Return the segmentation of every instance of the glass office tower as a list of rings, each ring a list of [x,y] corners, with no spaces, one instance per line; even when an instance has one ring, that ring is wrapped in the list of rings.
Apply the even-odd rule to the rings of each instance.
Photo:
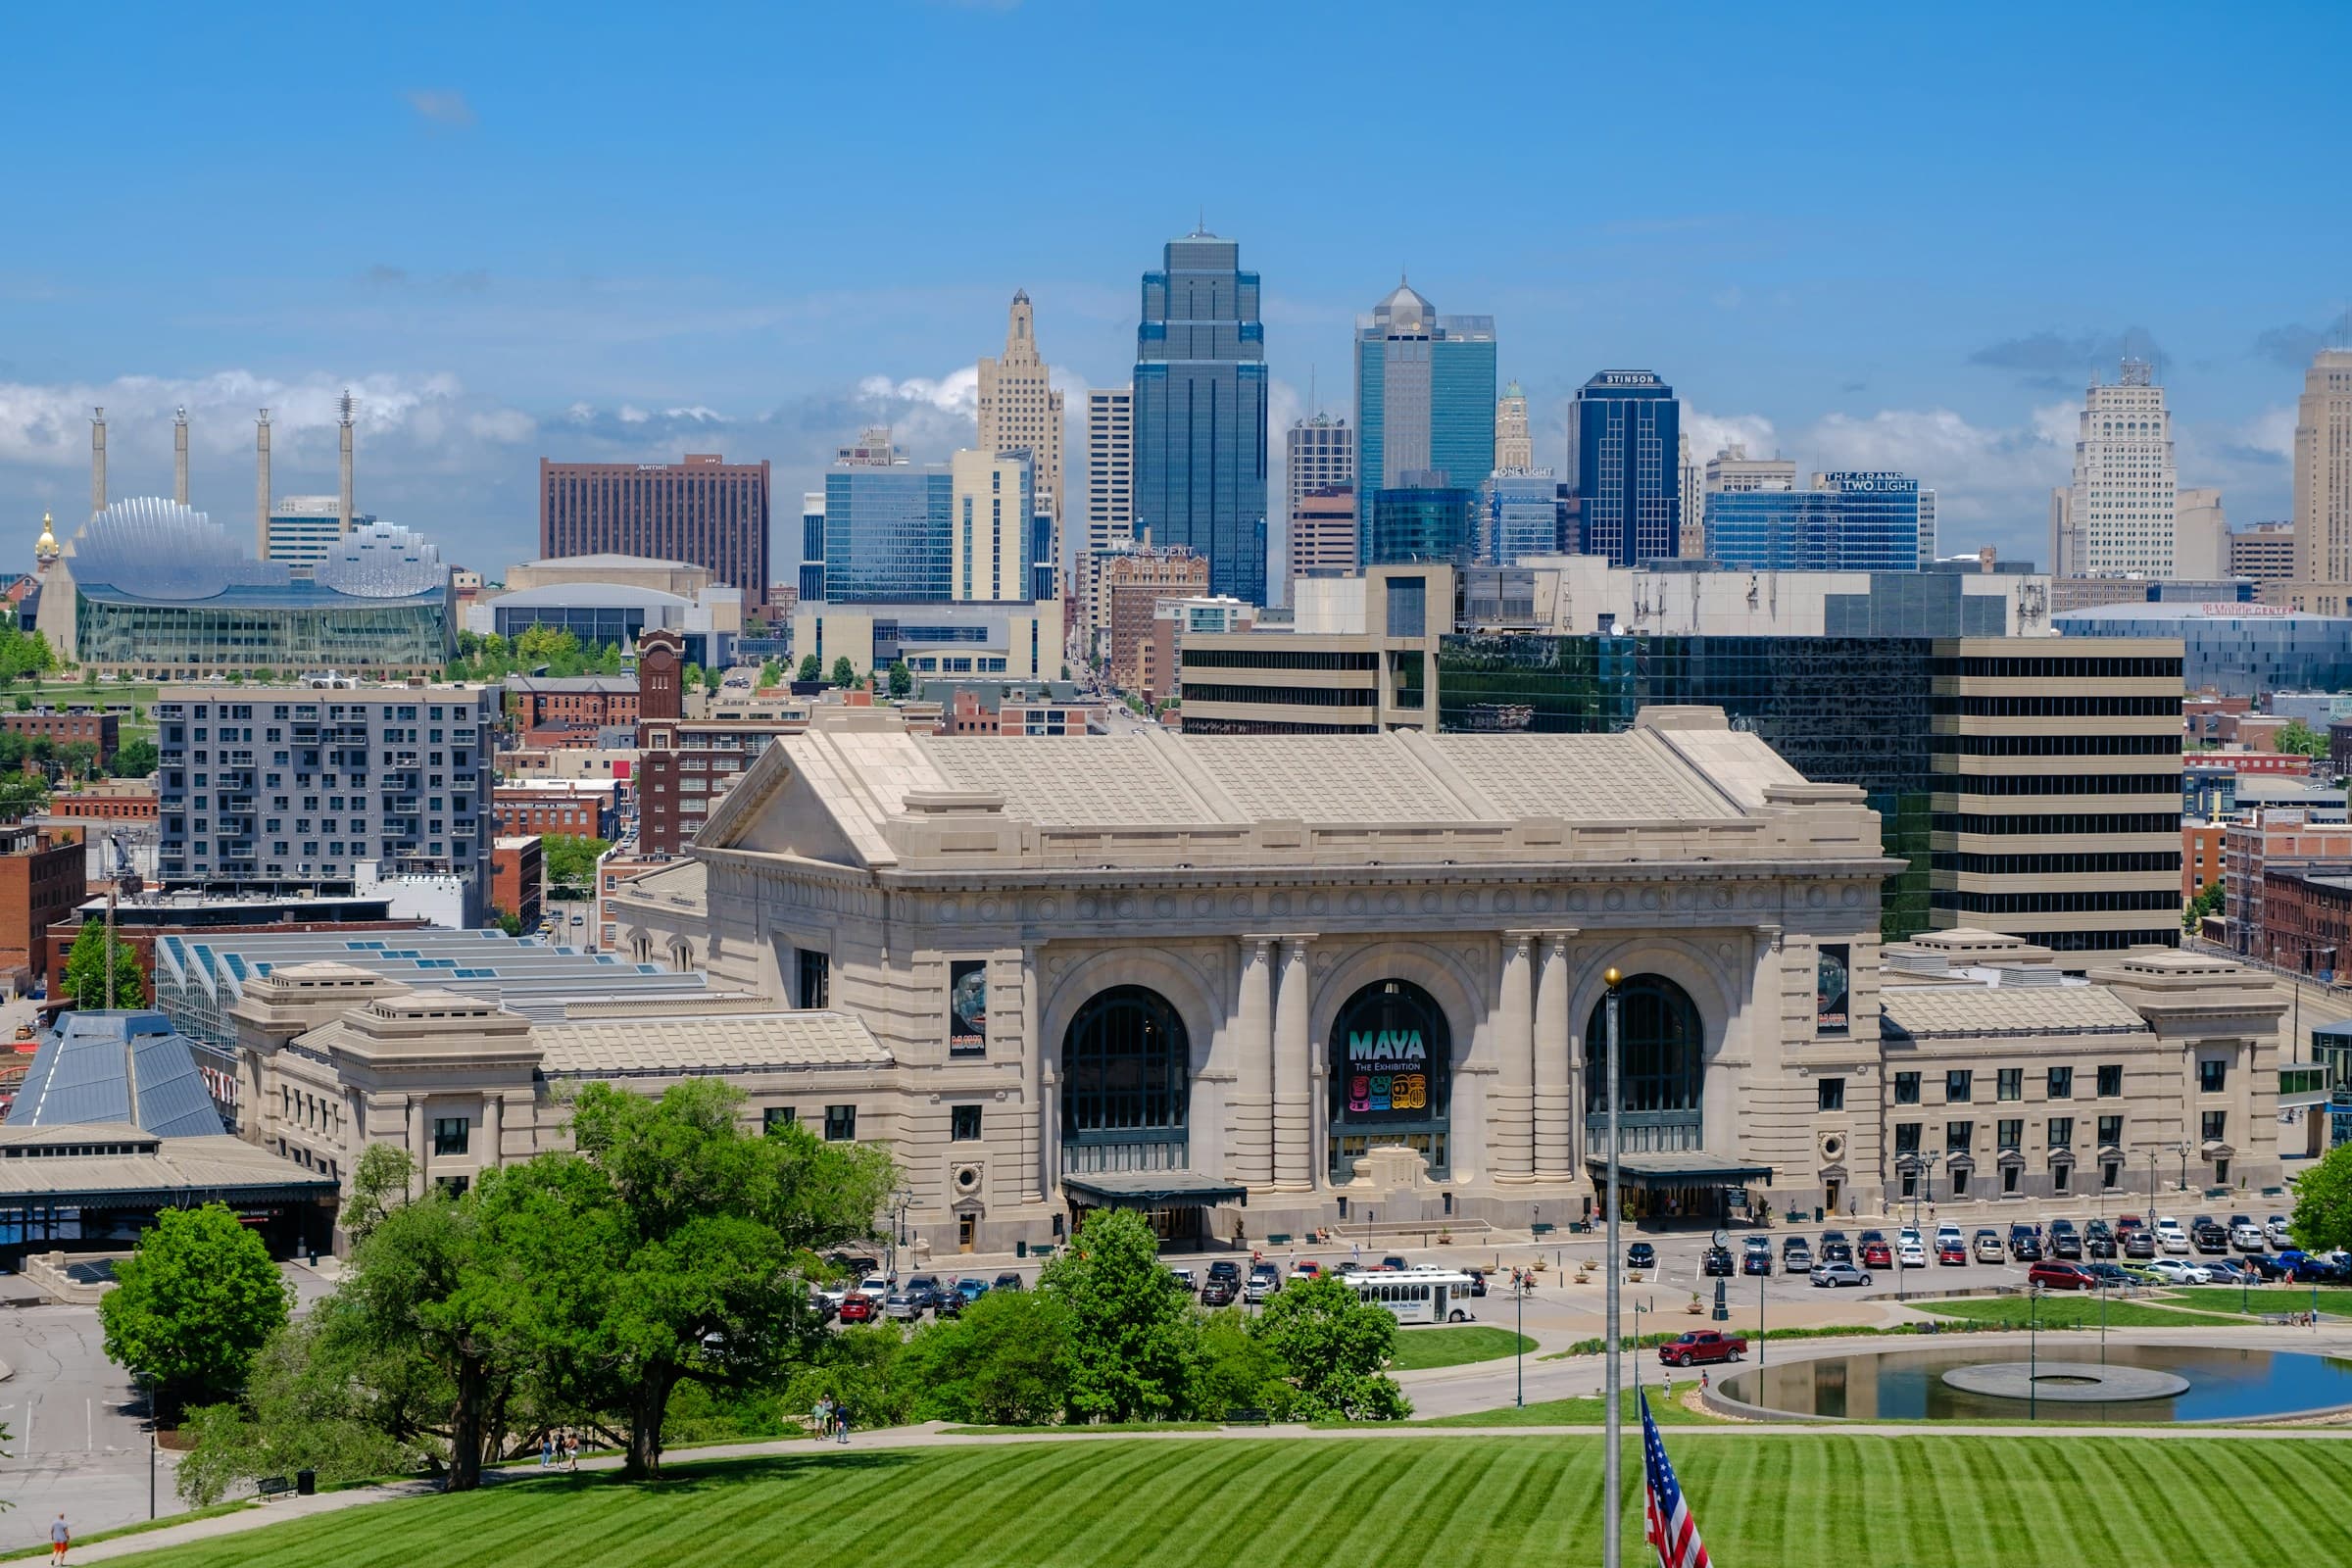
[[[1627,565],[1679,555],[1680,514],[1680,407],[1671,387],[1648,370],[1603,370],[1579,389],[1568,413],[1568,490],[1578,510],[1582,553],[1606,556],[1614,564]]]
[[[1724,566],[1767,570],[1915,570],[1921,546],[1920,489],[1915,478],[1893,472],[1838,472],[1817,475],[1811,490],[1716,492],[1705,497],[1706,555]]]
[[[1475,487],[1495,467],[1496,346],[1492,317],[1438,316],[1427,299],[1402,282],[1358,322],[1355,366],[1360,487],[1364,492],[1404,486],[1406,473],[1441,470],[1454,486]]]
[[[823,600],[835,604],[939,602],[954,599],[953,476],[947,465],[902,466],[836,466],[826,474],[823,521]]]
[[[1257,273],[1239,270],[1237,242],[1197,231],[1165,245],[1162,268],[1143,273],[1133,409],[1134,524],[1155,547],[1188,546],[1209,562],[1209,591],[1261,605],[1267,602],[1267,379]]]
[[[1362,532],[1362,564],[1366,566],[1427,561],[1468,565],[1475,557],[1477,492],[1446,484],[1444,473],[1412,471],[1400,475],[1401,485],[1372,492]]]

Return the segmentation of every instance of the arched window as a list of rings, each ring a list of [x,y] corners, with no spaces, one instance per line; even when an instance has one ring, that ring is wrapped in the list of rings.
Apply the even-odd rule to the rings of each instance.
[[[1329,1040],[1327,1167],[1334,1180],[1348,1180],[1355,1160],[1378,1147],[1406,1147],[1424,1154],[1434,1175],[1446,1175],[1449,1168],[1450,1029],[1443,1006],[1423,988],[1401,979],[1386,979],[1363,986],[1348,999],[1336,1015]]]
[[[1629,978],[1620,984],[1620,1028],[1619,1107],[1624,1149],[1629,1152],[1695,1151],[1703,1147],[1701,1119],[1705,1039],[1699,1012],[1688,994],[1671,980],[1651,973]],[[1600,1134],[1595,1145],[1605,1148],[1606,1085],[1606,998],[1594,1004],[1585,1033],[1585,1099],[1589,1128]]]
[[[1063,1042],[1060,1088],[1065,1168],[1080,1172],[1180,1168],[1186,1163],[1190,1080],[1189,1038],[1180,1016],[1166,999],[1147,988],[1122,985],[1090,998],[1071,1022]]]

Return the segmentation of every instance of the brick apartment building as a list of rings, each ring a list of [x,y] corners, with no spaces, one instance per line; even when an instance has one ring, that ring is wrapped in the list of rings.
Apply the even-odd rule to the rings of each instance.
[[[74,792],[52,795],[48,815],[81,820],[153,824],[158,816],[158,794],[153,777],[143,778],[106,778],[94,780]]]
[[[525,934],[537,928],[544,916],[544,892],[545,876],[542,839],[534,835],[499,837],[493,842],[491,903],[497,909],[517,916]]]
[[[27,991],[44,983],[52,973],[49,949],[42,939],[51,925],[67,918],[88,894],[85,879],[85,848],[74,830],[12,826],[0,827],[0,968],[13,984]],[[62,977],[62,960],[54,972]]]
[[[119,748],[120,719],[117,714],[81,710],[61,710],[42,707],[29,711],[0,711],[0,728],[32,740],[47,740],[58,747],[83,742],[97,747],[101,763],[111,760]]]
[[[498,837],[541,836],[613,839],[618,829],[620,783],[610,781],[575,779],[536,779],[499,784],[493,793],[492,815]]]
[[[2339,972],[2352,963],[2352,858],[2296,862],[2267,867],[2263,874],[2262,924],[2252,953],[2278,965],[2309,974]]]
[[[2227,824],[2184,816],[2182,824],[2182,897],[2184,904],[2206,885],[2224,877]]]
[[[1111,683],[1122,690],[1134,690],[1139,680],[1140,650],[1152,634],[1157,605],[1160,599],[1206,595],[1209,582],[1208,560],[1181,547],[1162,549],[1140,548],[1105,560],[1100,584],[1109,635],[1105,658]]]
[[[506,681],[507,709],[524,746],[534,748],[594,747],[601,731],[612,727],[633,727],[638,720],[639,697],[638,680],[627,676],[542,677],[516,676]]]
[[[789,716],[687,719],[682,714],[683,639],[669,630],[647,630],[639,643],[640,715],[636,770],[638,853],[647,857],[675,856],[690,844],[718,799],[778,736],[806,729],[805,710],[795,709]]]
[[[2228,945],[2233,953],[2261,957],[2292,967],[2299,964],[2291,944],[2278,935],[2267,906],[2275,873],[2307,867],[2317,862],[2352,862],[2352,825],[2341,820],[2316,821],[2305,808],[2277,808],[2254,812],[2245,821],[2229,824],[2224,831],[2224,907]]]

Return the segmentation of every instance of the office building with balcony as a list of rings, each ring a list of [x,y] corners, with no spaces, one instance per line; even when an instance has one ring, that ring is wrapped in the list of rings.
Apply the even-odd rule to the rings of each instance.
[[[160,689],[154,710],[160,750],[158,877],[166,887],[343,890],[402,874],[452,878],[460,888],[465,924],[478,924],[488,874],[494,735],[501,713],[498,688],[431,685],[379,687],[166,685]]]

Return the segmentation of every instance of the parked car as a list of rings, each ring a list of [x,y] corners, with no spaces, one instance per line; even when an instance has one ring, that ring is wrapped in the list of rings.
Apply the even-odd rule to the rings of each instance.
[[[1239,1264],[1235,1260],[1221,1259],[1210,1263],[1206,1277],[1211,1281],[1222,1280],[1237,1287],[1242,1277]],[[1384,1259],[1382,1267],[1402,1267],[1401,1259]]]
[[[2142,1227],[2131,1231],[2124,1236],[2122,1249],[2124,1257],[2134,1260],[2152,1259],[2157,1253],[2157,1242],[2152,1233]]]
[[[1171,1265],[1169,1269],[1170,1274],[1188,1294],[1197,1294],[1200,1288],[1200,1283],[1195,1270],[1189,1268],[1175,1267]]]
[[[2085,1232],[2084,1246],[2086,1256],[2095,1259],[2115,1259],[2118,1255],[2119,1248],[2117,1238],[2103,1220],[2093,1220]]]
[[[1843,1230],[1833,1228],[1822,1231],[1820,1241],[1825,1248],[1831,1244],[1849,1245],[1849,1239]]]
[[[2267,1252],[2248,1254],[2239,1260],[2240,1266],[2253,1274],[2258,1282],[2266,1283],[2278,1281],[2286,1278],[2287,1270],[2274,1257]]]
[[[1484,1298],[1488,1293],[1488,1284],[1485,1270],[1477,1268],[1470,1268],[1463,1271],[1472,1282],[1470,1294],[1475,1298]]]
[[[1250,1303],[1261,1303],[1281,1287],[1281,1276],[1279,1268],[1272,1264],[1261,1263],[1253,1266],[1244,1288],[1244,1298]]]
[[[2191,1251],[2191,1243],[2186,1232],[2176,1217],[2159,1217],[2154,1226],[2159,1250],[2165,1253],[2175,1255],[2183,1255]]]
[[[2210,1218],[2201,1218],[2193,1227],[2191,1234],[2192,1245],[2197,1253],[2208,1254],[2227,1253],[2230,1240],[2227,1228]]]
[[[1233,1281],[1225,1278],[1211,1278],[1200,1288],[1200,1300],[1202,1307],[1221,1307],[1231,1305],[1235,1301],[1237,1293]]]
[[[2085,1264],[2084,1267],[2101,1289],[2118,1289],[2127,1288],[2137,1282],[2137,1275],[2113,1262],[2098,1261]]]
[[[1888,1268],[1893,1266],[1892,1250],[1883,1239],[1875,1241],[1865,1241],[1861,1248],[1861,1265],[1867,1268]]]
[[[2148,1276],[2162,1283],[2177,1285],[2210,1283],[2211,1272],[2203,1265],[2171,1256],[2154,1259],[2147,1267]]]
[[[2009,1251],[2013,1262],[2032,1263],[2040,1261],[2044,1255],[2040,1241],[2030,1232],[2017,1235],[2014,1230],[2009,1242]]]
[[[1964,1244],[1965,1240],[1961,1227],[1951,1222],[1945,1222],[1937,1226],[1936,1239],[1938,1247],[1947,1241]]]
[[[946,1291],[938,1276],[927,1274],[911,1276],[907,1283],[907,1291],[919,1298],[926,1308],[935,1306]]]
[[[933,1303],[931,1309],[936,1318],[942,1320],[959,1318],[964,1307],[968,1304],[964,1298],[951,1290],[941,1294]]]
[[[1956,1239],[1939,1241],[1936,1251],[1936,1260],[1939,1265],[1964,1266],[1968,1261],[1968,1253],[1964,1243]]]
[[[1826,1263],[1852,1264],[1854,1255],[1852,1247],[1843,1241],[1825,1241],[1820,1253],[1821,1262]]]
[[[1711,1330],[1687,1332],[1658,1347],[1658,1358],[1665,1365],[1686,1367],[1700,1364],[1734,1361],[1743,1357],[1746,1348],[1745,1338]]]
[[[1008,1271],[998,1274],[991,1288],[998,1291],[1018,1291],[1024,1288],[1023,1278],[1018,1272]]]
[[[951,1293],[967,1304],[978,1299],[991,1290],[989,1283],[974,1277],[961,1277],[956,1281]]]
[[[1870,1274],[1842,1261],[1826,1261],[1815,1266],[1807,1277],[1815,1288],[1834,1288],[1849,1286],[1868,1286],[1873,1282]]]
[[[2273,1249],[2283,1249],[2292,1245],[2286,1216],[2274,1214],[2267,1221],[2264,1228],[2266,1239]]]
[[[1400,1255],[1391,1254],[1381,1258],[1379,1266],[1381,1270],[1401,1272],[1409,1269],[1406,1260]]]
[[[1735,1272],[1733,1254],[1726,1247],[1709,1247],[1702,1259],[1702,1271],[1705,1277],[1731,1277]]]
[[[1927,1265],[1927,1254],[1920,1241],[1916,1237],[1901,1244],[1896,1252],[1898,1266],[1902,1268],[1921,1268]]]
[[[844,1298],[839,1310],[839,1321],[844,1325],[874,1322],[877,1314],[875,1298],[859,1294],[853,1293]]]
[[[1656,1253],[1652,1244],[1638,1241],[1629,1246],[1626,1253],[1625,1266],[1629,1269],[1653,1269],[1656,1265]]]
[[[1774,1272],[1774,1260],[1769,1242],[1761,1238],[1750,1238],[1742,1256],[1741,1270],[1744,1275],[1769,1276]]]
[[[1885,1233],[1877,1229],[1866,1229],[1859,1233],[1856,1246],[1866,1249],[1874,1243],[1883,1243],[1886,1241]]]
[[[1997,1233],[1989,1228],[1977,1230],[1974,1240],[1974,1250],[1978,1261],[1983,1262],[1998,1263],[2004,1260],[2005,1254]]]
[[[820,1325],[831,1322],[839,1316],[839,1301],[820,1290],[811,1290],[810,1295],[810,1305]]]
[[[2265,1250],[2265,1238],[2262,1228],[2249,1220],[2241,1220],[2231,1225],[2230,1233],[2230,1245],[2237,1250],[2243,1252],[2258,1252]]]
[[[2084,1291],[2096,1288],[2097,1279],[2079,1263],[2054,1260],[2035,1262],[2030,1269],[2027,1276],[2029,1285],[2037,1285],[2048,1290]]]
[[[912,1321],[920,1318],[929,1303],[925,1298],[909,1291],[901,1290],[890,1294],[884,1300],[883,1313],[887,1319]]]
[[[2213,1283],[2228,1285],[2253,1279],[2252,1271],[2246,1268],[2235,1258],[2225,1255],[2202,1260],[2200,1265],[2208,1271]]]
[[[1293,1266],[1294,1276],[1311,1280],[1322,1276],[1325,1272],[1322,1265],[1315,1259],[1299,1259]]]
[[[1788,1272],[1802,1272],[1810,1268],[1812,1260],[1811,1249],[1803,1237],[1791,1236],[1785,1239],[1782,1249],[1783,1269]]]

